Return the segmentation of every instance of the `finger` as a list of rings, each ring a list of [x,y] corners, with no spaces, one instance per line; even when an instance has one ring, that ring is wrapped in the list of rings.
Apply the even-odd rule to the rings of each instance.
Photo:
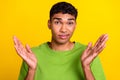
[[[108,39],[108,34],[105,34],[103,38],[102,37],[101,42],[105,40],[107,37]]]
[[[94,47],[96,49],[105,44],[108,39],[108,35],[106,33],[101,39]]]
[[[104,36],[104,33],[103,35],[99,37],[94,46],[95,48]]]
[[[108,38],[108,35],[107,34],[105,35],[104,36],[101,40],[97,46],[97,47],[102,44],[104,43],[104,40],[106,42]]]
[[[24,47],[21,43],[16,36],[13,36],[13,38],[15,46],[14,46],[18,54],[20,55],[24,53],[26,53],[26,51]]]
[[[103,41],[102,41],[100,45],[104,45],[107,41],[108,40],[108,36],[106,36]]]
[[[103,47],[108,39],[107,35],[104,40],[105,41],[100,42],[102,43],[100,44],[95,48],[97,50],[95,51],[99,50],[99,48]]]
[[[85,50],[83,54],[83,55],[87,57],[88,56],[92,46],[92,42],[89,42],[86,49]]]
[[[89,42],[87,47],[85,51],[87,52],[91,49],[92,45],[92,42]]]
[[[16,36],[14,36],[13,39],[15,43],[15,45],[18,45],[20,42]]]
[[[21,53],[17,46],[16,45],[14,46],[17,53],[18,54],[20,54]]]
[[[16,50],[18,55],[24,60],[26,61],[27,57],[27,56],[26,52],[20,50],[20,48],[16,46],[14,46]]]
[[[104,46],[103,46],[97,50],[97,53],[100,54],[106,46],[105,44]]]
[[[102,51],[104,48],[105,47],[100,47],[102,48],[98,48],[100,49],[96,51],[95,49],[91,52],[93,53],[89,55],[93,61],[99,54],[101,50]]]
[[[16,50],[18,55],[21,56],[23,54],[21,50],[18,46],[14,46]]]
[[[93,53],[93,49],[91,41],[89,44],[89,49],[87,51],[87,55],[88,57],[91,53],[92,51]]]
[[[20,46],[22,48],[23,48],[22,44],[19,39],[15,36],[13,37],[15,45]]]
[[[89,56],[91,56],[92,58],[96,58],[94,57],[98,56],[99,52],[102,51],[103,47],[104,49],[105,42],[106,42],[108,38],[104,35],[102,35],[99,39],[98,43],[97,44],[97,45],[92,48],[92,53],[94,54],[89,54]],[[105,36],[106,38],[105,37],[104,41],[100,42],[100,40],[102,40]]]
[[[81,60],[84,60],[88,55],[88,50],[91,48],[92,44],[93,43],[89,42],[86,49],[84,51],[81,57]]]
[[[16,36],[13,37],[15,45],[21,49],[22,51],[26,51],[24,47],[20,41]]]
[[[29,45],[27,43],[26,45],[26,50],[30,53],[32,53],[32,50],[31,50]]]
[[[105,44],[108,39],[107,37],[96,49],[96,52],[98,52],[101,48],[105,46],[107,44]]]
[[[16,41],[17,37],[15,36],[13,36],[13,40],[15,45],[17,44],[17,39]]]
[[[18,49],[22,52],[27,52],[27,51],[22,44],[18,45],[15,45],[17,48]]]
[[[22,47],[21,44],[17,37],[15,36],[13,37],[14,43],[16,46],[21,48],[22,49],[23,49],[23,45]]]

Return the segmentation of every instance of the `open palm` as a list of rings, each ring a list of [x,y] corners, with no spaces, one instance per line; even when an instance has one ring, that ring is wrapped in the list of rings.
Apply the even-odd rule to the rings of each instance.
[[[100,52],[105,48],[105,44],[108,39],[108,35],[107,34],[103,34],[103,35],[99,37],[99,38],[96,42],[94,46],[92,48],[92,43],[90,42],[87,47],[83,53],[81,57],[81,59],[83,66],[90,66],[90,64],[95,58],[96,57],[97,57]]]
[[[17,52],[20,57],[26,62],[29,67],[29,68],[34,69],[36,69],[37,64],[37,60],[35,55],[34,54],[31,50],[29,46],[27,44],[25,48],[19,40],[18,40],[16,36],[13,37],[14,43],[14,45]]]

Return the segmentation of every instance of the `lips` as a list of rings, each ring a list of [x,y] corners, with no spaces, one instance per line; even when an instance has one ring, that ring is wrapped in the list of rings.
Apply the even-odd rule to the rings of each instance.
[[[63,35],[58,35],[60,39],[67,39],[69,36],[69,34],[61,34]]]

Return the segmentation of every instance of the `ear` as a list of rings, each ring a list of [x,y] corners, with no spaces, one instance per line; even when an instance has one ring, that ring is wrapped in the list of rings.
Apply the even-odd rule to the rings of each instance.
[[[48,20],[48,28],[51,29],[51,22],[52,21]]]

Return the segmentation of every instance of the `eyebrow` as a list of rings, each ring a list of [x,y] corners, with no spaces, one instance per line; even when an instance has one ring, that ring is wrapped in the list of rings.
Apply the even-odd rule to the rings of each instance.
[[[63,19],[61,18],[53,18],[54,21],[54,19],[61,20]],[[74,18],[70,18],[67,20],[76,20]]]
[[[61,20],[63,19],[59,18],[53,18],[54,21],[54,19]]]

